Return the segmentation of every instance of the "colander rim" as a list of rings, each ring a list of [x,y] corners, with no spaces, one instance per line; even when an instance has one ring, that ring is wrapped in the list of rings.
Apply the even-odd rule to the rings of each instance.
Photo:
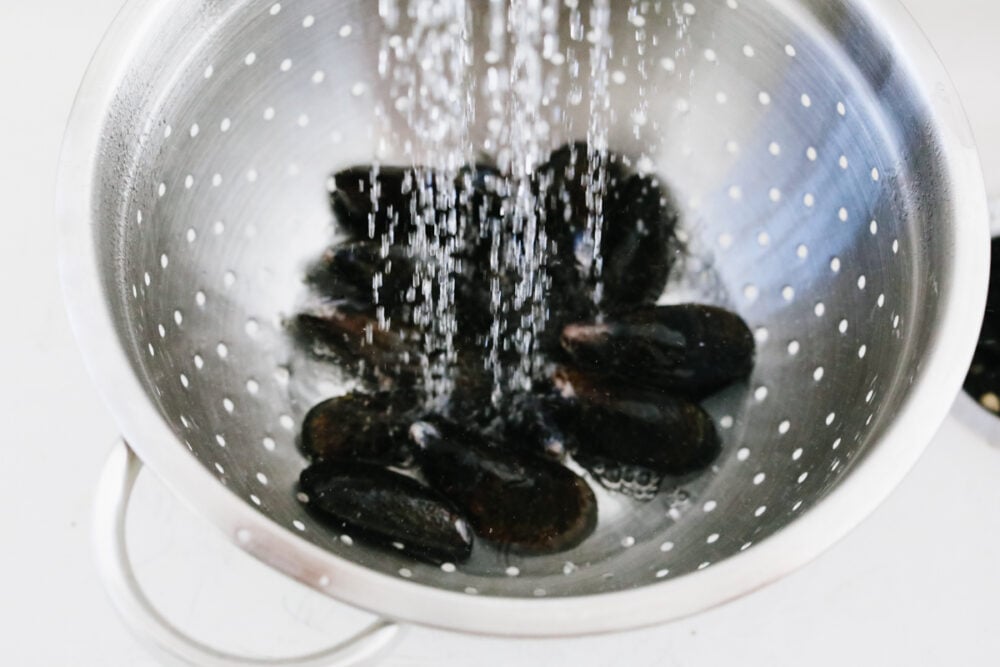
[[[879,505],[912,467],[947,414],[971,360],[985,302],[989,259],[986,197],[978,155],[957,92],[930,43],[899,0],[868,0],[863,10],[909,62],[911,79],[930,108],[941,149],[939,153],[953,205],[953,280],[941,297],[941,318],[927,358],[897,417],[861,464],[812,508],[755,547],[697,572],[624,591],[575,597],[522,599],[475,596],[433,588],[371,570],[316,547],[287,528],[267,518],[218,482],[179,442],[134,373],[117,335],[102,284],[93,213],[104,113],[134,53],[165,12],[178,10],[176,0],[129,0],[111,25],[89,66],[70,115],[59,164],[56,201],[61,279],[70,321],[92,379],[108,405],[122,433],[141,459],[179,498],[217,525],[234,543],[271,566],[334,598],[391,618],[453,630],[501,636],[565,636],[623,630],[665,622],[705,610],[758,589],[809,562],[839,540]],[[825,0],[807,0],[799,4],[821,6]],[[769,0],[788,8],[792,0]]]

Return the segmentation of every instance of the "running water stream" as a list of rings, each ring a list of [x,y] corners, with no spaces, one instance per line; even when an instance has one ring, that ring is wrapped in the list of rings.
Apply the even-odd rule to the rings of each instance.
[[[455,388],[453,372],[457,359],[456,277],[472,253],[465,253],[467,244],[485,244],[492,324],[481,342],[481,358],[493,380],[493,402],[499,406],[506,395],[528,391],[545,361],[537,347],[549,319],[549,257],[556,249],[548,230],[560,221],[546,220],[543,202],[552,189],[581,176],[586,189],[586,211],[568,209],[568,215],[587,220],[584,238],[576,240],[572,251],[598,305],[602,302],[604,202],[608,189],[609,131],[612,119],[609,79],[615,46],[610,30],[611,0],[592,0],[584,9],[578,0],[488,0],[486,11],[472,0],[378,0],[383,29],[378,72],[387,85],[391,109],[382,104],[376,109],[380,130],[378,158],[401,151],[410,162],[412,177],[406,181],[413,224],[405,231],[393,223],[380,239],[383,259],[394,244],[403,244],[415,267],[413,283],[405,296],[412,307],[412,322],[393,323],[379,307],[377,326],[385,331],[397,324],[413,325],[420,332],[422,381],[428,407],[442,409]],[[646,122],[649,91],[645,21],[650,12],[660,13],[662,2],[630,0],[628,19],[635,29],[634,64],[641,81],[639,99],[630,117],[637,134]],[[553,149],[553,135],[585,137],[586,174],[554,178],[543,169]],[[469,194],[476,169],[497,168],[491,194],[499,201],[498,214],[474,216]],[[692,8],[674,1],[670,5],[681,45]],[[485,21],[486,42],[483,53],[474,52],[473,10]],[[586,127],[573,127],[564,105],[584,104],[589,114]],[[488,133],[481,146],[475,146],[469,132],[481,114]],[[378,159],[371,170],[371,198],[377,213],[380,203]],[[390,116],[402,117],[408,129],[405,140],[391,132]],[[377,273],[372,284],[377,304],[386,275]],[[486,64],[482,77],[473,76],[478,58]],[[568,171],[578,167],[576,156],[571,154]],[[568,25],[568,41],[560,34],[560,25]],[[552,194],[568,200],[563,191]]]

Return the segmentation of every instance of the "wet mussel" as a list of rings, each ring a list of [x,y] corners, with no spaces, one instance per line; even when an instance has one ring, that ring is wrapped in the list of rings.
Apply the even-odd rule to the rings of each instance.
[[[738,315],[723,309],[706,305],[687,304],[672,306],[644,306],[601,323],[576,323],[563,328],[561,343],[565,351],[577,366],[596,376],[620,383],[632,384],[698,398],[706,396],[749,375],[753,367],[755,347],[754,337],[748,326]]]
[[[566,550],[582,542],[596,526],[597,504],[592,491],[585,481],[563,465],[543,458],[524,454],[488,441],[481,434],[444,419],[432,416],[411,425],[410,436],[419,449],[418,458],[427,481],[456,504],[479,535],[507,550],[523,553],[551,553]]]
[[[304,417],[301,433],[301,446],[304,453],[314,459],[349,461],[357,460],[388,466],[409,467],[414,459],[407,438],[408,429],[414,418],[417,396],[413,391],[399,390],[372,394],[356,392],[326,400],[313,407]]]
[[[592,378],[575,372],[562,385],[567,394],[576,398],[565,411],[566,422],[574,424],[575,446],[583,455],[648,469],[662,475],[682,476],[705,468],[719,455],[721,444],[711,417],[696,403],[671,394],[624,385],[594,387]]]
[[[349,301],[330,302],[318,301],[303,309],[289,324],[289,329],[297,340],[311,355],[332,361],[346,368],[355,370],[361,378],[380,388],[390,389],[400,387],[409,388],[415,384],[419,375],[419,337],[410,328],[403,325],[386,330],[379,327],[372,309]]]
[[[587,470],[596,481],[606,488],[643,501],[654,499],[665,476],[680,478],[708,467],[721,452],[721,443],[710,416],[697,404],[675,395],[616,382],[564,365],[554,375],[555,385],[563,395],[561,419],[572,426],[575,437],[573,444],[574,460]]]
[[[682,252],[675,232],[679,217],[668,192],[655,176],[628,172],[624,156],[609,154],[604,172],[603,196],[600,202],[603,221],[600,254],[603,260],[599,275],[593,260],[595,255],[588,210],[588,184],[600,178],[591,171],[591,158],[584,143],[575,143],[556,150],[548,162],[540,167],[540,181],[545,184],[546,230],[553,246],[550,261],[552,292],[557,298],[589,291],[599,276],[602,287],[601,306],[614,309],[654,302],[663,292],[672,267]]]
[[[359,304],[382,305],[392,312],[406,303],[408,292],[413,286],[413,263],[402,246],[391,246],[384,255],[378,242],[370,241],[353,241],[329,248],[307,273],[306,280],[319,294],[332,301],[347,301]],[[380,284],[376,285],[376,275]]]
[[[566,417],[573,408],[572,402],[545,389],[544,384],[540,387],[535,387],[534,393],[522,394],[513,398],[507,407],[499,430],[508,446],[526,453],[544,457],[556,461],[563,461],[573,445],[569,429],[564,426]]]
[[[299,488],[310,511],[320,520],[340,529],[348,529],[377,543],[394,546],[415,557],[434,562],[459,562],[465,560],[471,552],[473,537],[465,519],[445,497],[408,476],[365,462],[336,460],[317,463],[305,469],[300,476]]]
[[[411,194],[419,190],[417,180],[422,175],[416,170],[410,168],[357,166],[339,172],[334,175],[330,195],[330,204],[339,224],[354,237],[360,239],[378,239],[391,231],[398,231],[401,242],[412,229]]]
[[[429,169],[357,166],[333,175],[330,201],[343,241],[325,251],[305,273],[312,299],[290,322],[290,329],[307,350],[355,372],[359,390],[315,405],[304,418],[300,446],[312,464],[301,474],[300,487],[311,513],[332,525],[430,562],[461,562],[472,554],[473,535],[499,550],[528,555],[550,554],[574,548],[594,532],[598,513],[597,496],[579,470],[606,489],[645,502],[656,496],[665,478],[676,484],[712,465],[723,447],[712,419],[698,402],[750,375],[754,365],[755,340],[747,324],[734,313],[708,304],[656,305],[683,250],[676,234],[679,216],[667,187],[658,177],[634,171],[625,155],[607,154],[599,174],[584,143],[559,148],[537,169],[533,186],[547,243],[548,323],[537,344],[541,355],[532,389],[495,395],[492,373],[485,364],[486,339],[497,315],[489,288],[506,290],[515,278],[497,265],[491,234],[510,214],[507,198],[510,185],[496,168],[484,162],[460,169],[445,189]],[[411,251],[413,237],[431,238],[436,232],[418,221],[445,214],[450,207],[464,215],[464,233],[452,244],[456,332],[455,389],[447,405],[428,409],[423,402],[420,359],[438,352],[426,349],[411,314],[425,296],[419,288],[420,261]],[[590,205],[598,206],[603,218],[599,265],[595,264]],[[597,181],[599,201],[587,195]]]

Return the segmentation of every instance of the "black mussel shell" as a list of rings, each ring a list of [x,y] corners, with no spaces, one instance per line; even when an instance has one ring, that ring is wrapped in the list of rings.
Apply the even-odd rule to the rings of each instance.
[[[333,177],[335,188],[330,194],[331,207],[339,224],[352,236],[359,239],[380,239],[392,228],[397,242],[404,240],[412,228],[411,206],[417,175],[413,169],[398,167],[380,167],[375,172],[371,166],[356,166],[338,172]]]
[[[592,269],[593,249],[587,234],[588,205],[586,188],[589,166],[586,142],[576,142],[562,147],[553,152],[547,162],[539,167],[536,186],[544,204],[544,224],[549,244],[546,270],[551,282],[549,292],[549,321],[540,341],[541,349],[548,354],[557,356],[560,350],[558,340],[562,327],[570,322],[592,320],[597,311],[593,296]],[[624,168],[616,155],[609,153],[606,174],[608,191],[614,190],[626,176]]]
[[[380,329],[371,307],[344,301],[317,304],[298,314],[289,325],[298,342],[310,353],[321,358],[330,358],[346,366],[355,367],[361,366],[362,375],[369,380],[391,380],[404,386],[411,386],[420,376],[420,340],[417,334],[403,325],[394,325],[388,330]]]
[[[605,196],[602,200],[603,218],[601,249],[603,264],[601,279],[603,284],[602,307],[611,310],[655,301],[663,291],[673,265],[681,250],[675,234],[679,215],[666,189],[656,177],[628,173],[623,156],[610,153],[607,160]],[[556,314],[576,312],[577,321],[589,319],[585,304],[575,293],[583,293],[589,298],[594,286],[593,240],[587,231],[589,210],[586,188],[588,170],[587,147],[585,143],[575,143],[556,150],[548,162],[539,169],[539,188],[544,191],[546,227],[552,245],[548,269],[552,279],[552,293],[563,298],[571,309],[551,308]],[[557,325],[573,321],[556,319]]]
[[[755,350],[754,337],[746,323],[736,314],[717,307],[689,304],[674,306],[647,306],[624,313],[604,323],[583,323],[566,326],[562,333],[562,346],[575,365],[595,375],[602,375],[624,383],[670,391],[693,397],[703,397],[749,375],[753,369]]]
[[[521,454],[489,443],[479,434],[440,418],[431,417],[413,424],[409,434],[419,449],[417,457],[428,483],[455,503],[479,535],[513,551],[531,554],[556,553],[576,546],[594,530],[597,518],[596,500],[586,481],[558,463],[539,457]]]
[[[492,373],[485,368],[483,361],[484,351],[459,349],[457,362],[451,367],[454,389],[448,401],[449,415],[467,424],[484,423],[494,414],[491,398],[494,387]]]
[[[560,361],[566,358],[561,343],[561,334],[566,326],[576,322],[595,320],[598,310],[592,292],[585,288],[576,275],[566,279],[566,266],[553,267],[550,273],[552,288],[548,296],[548,319],[539,338],[539,349],[551,359]]]
[[[329,248],[307,273],[306,281],[322,296],[331,300],[348,300],[359,303],[375,305],[375,276],[381,273],[381,284],[378,289],[378,304],[393,309],[406,302],[408,289],[413,285],[414,265],[401,245],[390,246],[387,256],[383,258],[379,243],[372,241],[355,241]]]
[[[591,173],[587,142],[574,142],[563,146],[553,152],[546,163],[538,168],[538,186],[545,196],[547,227],[553,233],[549,238],[570,239],[570,245],[564,250],[572,251],[572,234],[568,238],[558,232],[570,230],[578,231],[581,226],[585,228],[589,209],[587,199],[587,182],[592,176],[595,180],[599,175]],[[627,173],[621,156],[608,152],[605,164],[605,192],[613,192],[626,177]]]
[[[493,166],[487,163],[478,162],[461,170],[456,180],[456,188],[460,195],[460,203],[470,216],[466,224],[466,242],[478,247],[480,239],[489,240],[489,222],[503,217],[503,201],[507,185],[501,173]]]
[[[315,459],[357,460],[384,465],[407,467],[413,461],[412,446],[408,438],[408,431],[418,399],[416,392],[402,390],[370,394],[355,392],[323,401],[312,408],[304,417],[301,435],[301,445],[304,452]]]
[[[521,394],[514,398],[505,409],[502,433],[503,442],[508,446],[519,451],[541,456],[558,461],[563,460],[572,446],[561,423],[561,417],[568,409],[568,402],[558,395],[543,393]]]
[[[659,391],[638,389],[634,387],[609,385],[584,373],[563,369],[557,373],[556,382],[566,396],[576,399],[563,414],[564,424],[583,458],[594,457],[625,465],[642,467],[663,474],[679,476],[702,470],[711,464],[721,452],[721,442],[710,416],[697,404]]]
[[[325,461],[306,468],[300,475],[299,488],[308,497],[307,506],[314,515],[340,529],[348,528],[365,538],[382,545],[403,545],[402,552],[435,563],[465,561],[471,552],[473,541],[472,532],[453,504],[439,494],[409,477],[374,465],[361,462]]]
[[[387,256],[383,258],[379,243],[374,241],[354,241],[328,249],[307,273],[307,282],[324,298],[331,301],[346,301],[360,308],[381,308],[393,327],[412,325],[412,311],[415,306],[424,302],[424,295],[415,283],[415,263],[402,245],[390,245]],[[488,331],[492,320],[488,287],[474,282],[461,273],[455,273],[455,312],[462,344],[466,345]],[[435,283],[433,291],[435,300],[440,296],[439,285]],[[379,274],[380,284],[376,294],[375,281]]]
[[[653,303],[660,297],[664,290],[672,268],[681,251],[675,235],[679,214],[656,178],[651,176],[631,175],[609,192],[602,238],[602,254],[604,261],[602,279],[604,288],[602,304],[606,310],[615,310],[641,303]]]
[[[500,265],[495,270],[491,265],[491,257],[494,228],[499,229],[503,222],[504,198],[509,184],[494,166],[478,163],[462,171],[458,180],[462,188],[463,202],[467,202],[467,215],[463,247],[453,255],[459,260],[460,268],[455,276],[455,290],[456,314],[459,319],[459,335],[464,339],[470,339],[482,347],[489,336],[494,317],[491,301],[491,284],[496,280],[505,294],[513,293],[515,276],[503,263],[501,249],[497,255]],[[512,323],[518,314],[510,313],[508,320]]]
[[[455,315],[458,328],[458,334],[463,344],[470,345],[476,345],[480,350],[484,350],[483,343],[490,331],[493,321],[489,283],[467,273],[463,273],[455,275]]]
[[[386,261],[379,255],[380,245],[371,241],[346,245],[327,253],[310,274],[309,281],[329,298],[350,300],[368,304],[373,303],[372,281],[377,270],[383,272],[383,285],[379,291],[379,302],[392,322],[410,322],[412,306],[422,301],[420,290],[411,290],[416,262],[405,253],[407,237],[416,230],[412,222],[413,207],[425,205],[415,199],[415,186],[419,177],[432,182],[435,176],[424,169],[380,167],[376,177],[378,212],[373,207],[372,179],[373,167],[359,166],[338,172],[334,177],[335,187],[330,198],[338,221],[356,239],[382,239],[391,226],[394,231],[386,272]],[[461,169],[455,180],[457,208],[465,223],[464,244],[453,251],[458,264],[455,274],[455,313],[462,344],[480,343],[488,335],[493,319],[490,298],[489,254],[491,221],[502,216],[502,198],[505,182],[499,172],[489,164],[477,163]],[[426,229],[430,239],[435,235],[429,225]],[[436,198],[437,188],[432,186],[429,191]]]

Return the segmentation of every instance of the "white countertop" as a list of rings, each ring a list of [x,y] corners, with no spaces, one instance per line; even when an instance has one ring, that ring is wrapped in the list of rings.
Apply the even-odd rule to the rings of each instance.
[[[8,665],[153,665],[153,660],[126,632],[103,594],[94,569],[89,542],[91,496],[101,465],[117,434],[111,418],[92,388],[68,329],[58,288],[52,208],[55,166],[64,123],[87,62],[121,0],[5,0],[0,7],[0,79],[8,91],[0,105],[0,203],[7,214],[0,243],[0,299],[4,313],[0,353],[0,527],[7,536],[0,547],[0,663]],[[638,632],[586,639],[529,642],[466,637],[412,628],[385,665],[534,665],[813,665],[992,665],[1000,663],[1000,633],[997,629],[1000,567],[1000,437],[992,445],[963,421],[948,420],[913,473],[870,519],[815,563],[754,595],[684,621]],[[141,580],[170,617],[203,639],[246,653],[285,655],[321,648],[368,618],[283,578],[245,556],[175,501],[154,478],[141,478],[133,507],[130,544]],[[995,0],[906,0],[939,49],[965,100],[994,186],[1000,186],[1000,121],[997,116],[1000,6]]]

